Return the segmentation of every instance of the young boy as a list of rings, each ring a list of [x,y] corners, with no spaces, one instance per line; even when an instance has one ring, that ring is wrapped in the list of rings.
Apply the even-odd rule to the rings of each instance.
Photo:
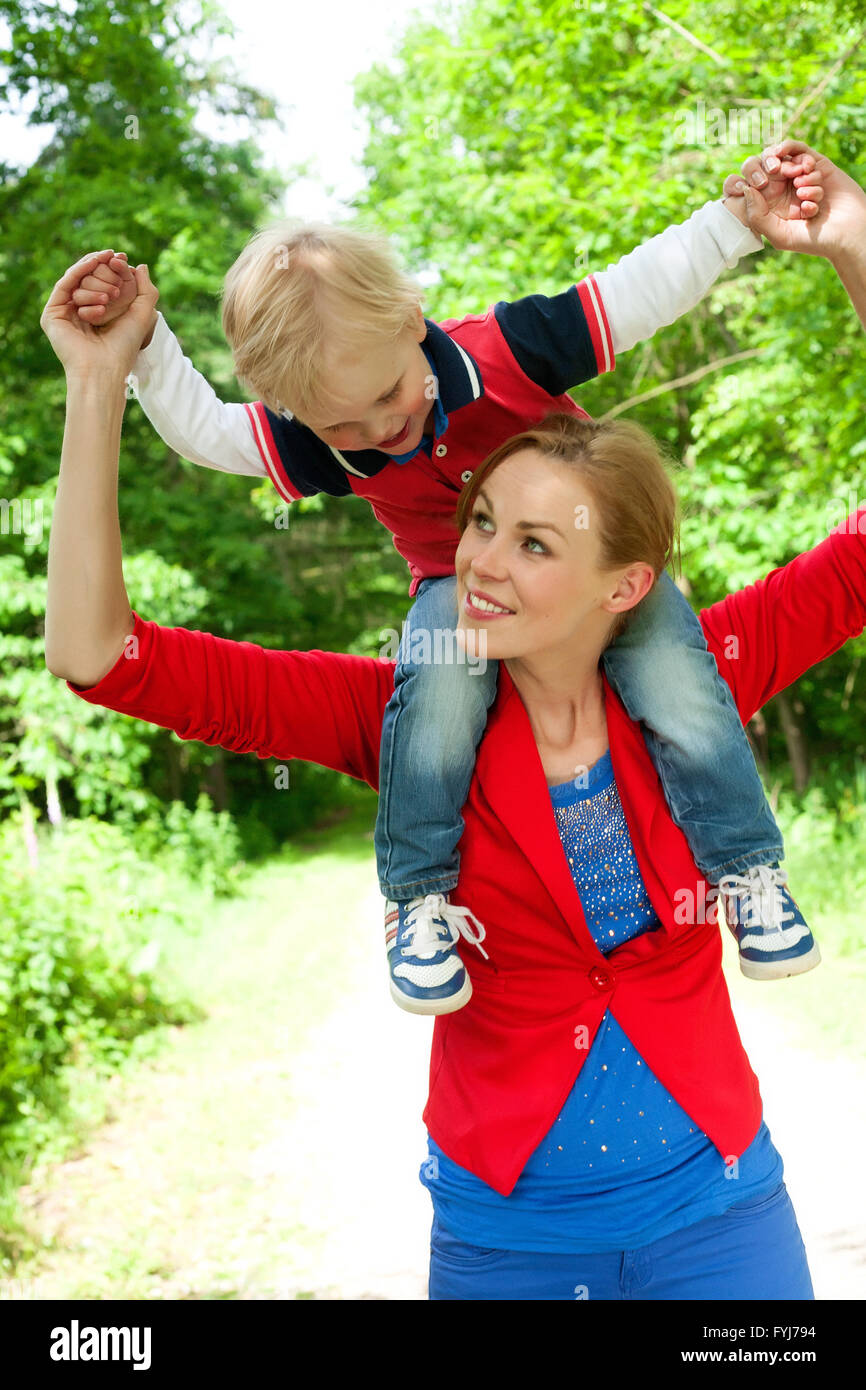
[[[724,269],[763,245],[748,229],[741,202],[730,197],[705,207],[613,265],[554,297],[534,295],[438,326],[421,315],[419,287],[401,273],[379,239],[337,228],[277,225],[254,236],[226,277],[222,320],[239,376],[262,397],[255,405],[224,405],[184,356],[161,315],[156,313],[133,372],[144,411],[172,449],[199,464],[231,472],[268,475],[285,501],[317,493],[365,496],[410,565],[414,603],[404,628],[392,696],[383,725],[376,846],[380,885],[386,900],[386,936],[393,998],[410,1013],[447,1013],[466,1004],[472,985],[455,946],[461,936],[481,950],[486,931],[469,910],[449,901],[458,880],[461,812],[496,683],[496,664],[472,663],[454,646],[456,498],[477,464],[496,446],[556,409],[586,415],[565,392],[614,366],[615,356],[690,310]],[[684,832],[701,873],[719,889],[747,977],[775,979],[814,968],[821,955],[777,865],[784,852],[741,722],[691,609],[665,574],[604,657],[607,675],[631,717],[641,722],[674,819]],[[130,301],[129,271],[121,255],[84,280],[76,297],[81,317],[98,325],[121,313]],[[767,199],[805,167],[773,158]]]

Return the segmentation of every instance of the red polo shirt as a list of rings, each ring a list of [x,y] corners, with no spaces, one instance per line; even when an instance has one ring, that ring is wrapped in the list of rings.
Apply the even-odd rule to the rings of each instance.
[[[531,295],[514,302],[500,301],[486,312],[436,324],[428,319],[423,347],[431,365],[437,396],[447,416],[447,426],[427,453],[421,448],[409,462],[398,463],[376,449],[340,452],[329,446],[296,420],[278,415],[259,403],[245,407],[260,455],[275,488],[287,502],[319,492],[366,497],[377,519],[392,533],[396,549],[407,559],[412,577],[410,592],[413,596],[422,578],[453,575],[458,535],[454,514],[460,489],[491,450],[556,410],[588,418],[567,391],[615,367],[610,328],[594,275],[556,296]]]

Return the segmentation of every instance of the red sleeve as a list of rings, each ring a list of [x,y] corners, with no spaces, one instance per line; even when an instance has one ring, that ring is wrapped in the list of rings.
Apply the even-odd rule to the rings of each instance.
[[[69,688],[83,700],[174,730],[181,738],[220,746],[237,753],[255,752],[259,758],[302,759],[344,772],[378,789],[379,751],[383,710],[393,691],[394,663],[356,655],[321,652],[272,651],[250,643],[225,640],[206,633],[147,622],[135,614],[135,628],[115,666],[98,684],[83,690],[67,681]]]
[[[744,588],[702,612],[700,618],[708,646],[716,658],[721,675],[728,681],[744,723],[775,694],[863,631],[866,620],[866,505],[848,517],[824,540],[757,583]]]

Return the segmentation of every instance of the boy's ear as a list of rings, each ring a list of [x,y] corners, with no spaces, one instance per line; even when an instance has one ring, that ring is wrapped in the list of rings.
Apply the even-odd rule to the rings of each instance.
[[[427,336],[427,329],[420,303],[416,306],[415,317],[412,322],[412,329],[413,335],[419,343]]]

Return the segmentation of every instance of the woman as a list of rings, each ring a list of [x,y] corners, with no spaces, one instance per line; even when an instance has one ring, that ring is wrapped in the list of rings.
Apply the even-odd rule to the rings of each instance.
[[[422,1171],[435,1205],[430,1292],[433,1299],[811,1299],[813,1295],[803,1246],[724,984],[718,924],[700,906],[707,889],[667,809],[639,727],[631,723],[599,671],[599,656],[618,625],[648,595],[671,550],[675,508],[671,487],[650,437],[633,428],[558,419],[498,449],[473,476],[460,500],[462,537],[457,554],[459,626],[468,645],[486,633],[486,655],[504,663],[464,816],[462,883],[470,909],[487,924],[486,957],[471,951],[472,1004],[436,1020],[427,1108],[431,1153]],[[68,374],[68,415],[49,555],[46,660],[83,698],[236,751],[312,760],[377,784],[380,722],[394,681],[390,663],[343,654],[276,652],[146,622],[131,611],[124,586],[117,507],[117,466],[125,380],[156,296],[144,266],[135,270],[140,293],[130,312],[98,335],[76,318],[70,294],[86,269],[80,262],[56,285],[42,322]],[[786,567],[701,614],[707,642],[746,719],[774,694],[862,629],[866,615],[866,543],[856,525],[843,528]],[[798,248],[831,258],[866,325],[866,194],[823,159],[826,206]],[[751,194],[753,223],[760,231],[762,198]]]

